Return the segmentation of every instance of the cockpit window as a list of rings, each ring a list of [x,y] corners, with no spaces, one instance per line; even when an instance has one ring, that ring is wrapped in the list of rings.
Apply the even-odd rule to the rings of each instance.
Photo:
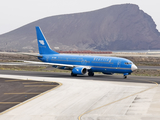
[[[133,64],[130,62],[125,62],[126,65]]]

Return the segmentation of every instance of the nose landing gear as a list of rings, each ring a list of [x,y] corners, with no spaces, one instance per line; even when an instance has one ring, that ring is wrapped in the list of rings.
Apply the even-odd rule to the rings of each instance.
[[[123,78],[126,79],[129,74],[128,73],[124,73],[124,74]]]
[[[127,75],[124,75],[123,78],[126,79],[127,77]]]

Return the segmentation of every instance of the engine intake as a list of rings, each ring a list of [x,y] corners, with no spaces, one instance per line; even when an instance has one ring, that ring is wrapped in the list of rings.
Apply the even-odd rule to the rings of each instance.
[[[74,74],[78,74],[83,75],[87,72],[87,69],[83,67],[74,67],[72,70],[73,75]]]

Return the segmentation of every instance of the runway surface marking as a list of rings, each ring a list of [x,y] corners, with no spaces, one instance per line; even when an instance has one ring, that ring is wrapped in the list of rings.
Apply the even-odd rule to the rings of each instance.
[[[120,101],[126,99],[130,97],[144,92],[154,88],[158,86],[158,83],[153,81],[143,80],[140,80],[140,79],[136,81],[143,81],[151,83],[154,83],[156,85],[150,88],[148,88],[139,92],[135,93],[120,99],[109,103],[104,105],[91,110],[87,111],[79,116],[78,119],[79,120],[81,120],[82,116],[91,112],[99,109],[112,104]]]
[[[0,102],[0,104],[18,104],[0,113],[0,115],[5,114],[5,113],[10,111],[22,105],[24,105],[24,104],[29,102],[47,93],[55,89],[60,87],[61,85],[62,87],[62,83],[58,82],[56,82],[56,83],[60,84],[55,86],[54,84],[55,87],[51,89],[40,94],[38,92],[38,95],[27,100],[22,102]],[[19,81],[23,81],[21,80],[26,81],[30,80],[29,79],[25,80],[27,79],[21,79],[19,80],[5,80],[5,82]],[[15,94],[13,93],[6,93],[6,95],[9,94]],[[17,94],[21,94],[23,93],[19,93]],[[50,86],[53,87],[53,86],[54,85]],[[46,82],[49,83],[51,82]],[[29,92],[28,94],[30,94]]]
[[[24,85],[24,87],[53,87],[58,85]]]
[[[7,95],[12,94],[42,94],[40,93],[3,93]]]
[[[46,83],[55,83],[53,82],[25,82],[22,84],[32,84],[43,83],[43,84]]]
[[[18,104],[22,102],[20,102],[0,102],[0,104]]]
[[[5,80],[5,82],[11,82],[18,81],[22,81],[20,80]]]

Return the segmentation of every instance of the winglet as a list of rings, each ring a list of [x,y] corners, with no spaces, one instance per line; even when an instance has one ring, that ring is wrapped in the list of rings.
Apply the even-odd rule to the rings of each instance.
[[[60,54],[54,51],[50,48],[48,43],[46,39],[45,38],[45,37],[42,32],[40,28],[41,27],[36,26],[37,39],[39,51],[39,54]]]

